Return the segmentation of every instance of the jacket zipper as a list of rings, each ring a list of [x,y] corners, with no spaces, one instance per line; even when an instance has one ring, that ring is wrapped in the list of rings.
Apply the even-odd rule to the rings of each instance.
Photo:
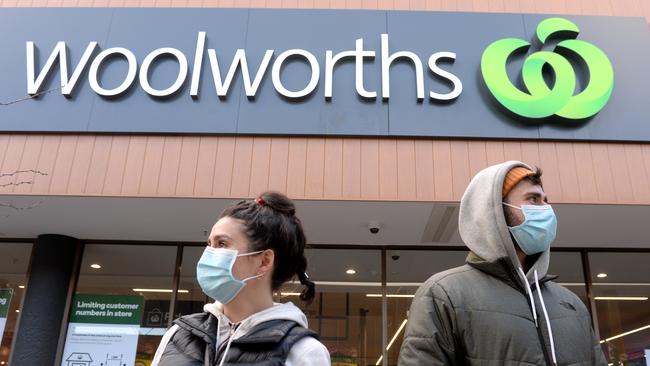
[[[543,336],[542,331],[540,327],[541,322],[538,322],[536,329],[546,364],[549,365],[556,366],[551,362],[551,358],[549,356],[544,337]],[[524,296],[526,303],[528,300],[525,289],[522,290],[520,287],[519,291]],[[511,279],[514,279],[512,273],[509,271],[507,271]],[[533,312],[537,313],[537,308],[531,309],[531,314]],[[517,280],[515,283],[519,283]],[[537,319],[540,319],[539,315]]]
[[[539,326],[537,327],[536,327],[538,335],[542,349],[546,364],[547,365],[552,365],[554,366],[549,357],[547,348],[545,342],[542,332],[541,328]],[[537,310],[532,310],[535,311]]]

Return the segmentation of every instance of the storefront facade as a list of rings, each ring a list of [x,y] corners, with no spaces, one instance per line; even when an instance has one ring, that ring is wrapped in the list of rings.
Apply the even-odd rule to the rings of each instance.
[[[650,287],[648,218],[650,214],[650,112],[645,88],[650,80],[650,4],[646,1],[458,1],[299,1],[258,2],[122,1],[33,3],[34,10],[4,0],[1,11],[3,33],[29,34],[3,43],[3,50],[19,43],[20,57],[4,62],[0,134],[0,317],[4,330],[0,351],[0,365],[121,363],[133,353],[138,365],[148,365],[164,330],[179,315],[200,311],[207,299],[198,286],[194,269],[210,227],[224,206],[270,189],[280,191],[295,199],[309,239],[310,275],[318,285],[317,301],[304,309],[312,328],[320,333],[336,365],[395,365],[409,304],[417,286],[432,274],[462,264],[467,253],[457,232],[458,203],[471,177],[482,168],[507,160],[520,160],[543,168],[545,189],[558,214],[560,229],[551,260],[551,271],[588,306],[610,363],[643,366],[650,348]],[[534,27],[549,18],[569,19],[582,30],[577,38],[600,46],[613,67],[613,88],[601,61],[586,64],[601,87],[600,99],[576,119],[560,105],[546,111],[513,105],[488,78],[495,73],[480,62],[487,44],[476,39],[535,38]],[[117,325],[138,330],[117,351],[100,357],[71,346],[71,329],[102,321],[78,317],[102,303],[120,302],[120,314],[138,308]],[[247,87],[240,71],[234,73],[230,90],[226,85],[228,66],[239,48],[245,51],[251,70]],[[65,42],[58,55],[68,52],[68,83],[59,88],[60,65],[42,74],[59,42]],[[384,73],[383,64],[400,50],[419,57],[422,69],[406,54]],[[277,293],[278,300],[299,303],[293,283]],[[574,90],[587,89],[589,72],[577,72]],[[213,84],[215,59],[219,60],[221,90]],[[74,84],[75,71],[87,52],[88,57]],[[168,49],[148,58],[160,46],[181,50],[182,55]],[[513,26],[513,19],[523,19],[527,27]],[[428,30],[435,41],[425,43]]]

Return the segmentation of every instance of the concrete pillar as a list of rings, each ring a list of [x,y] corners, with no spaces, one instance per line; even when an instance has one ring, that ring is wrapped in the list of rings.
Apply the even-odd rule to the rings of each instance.
[[[81,246],[76,238],[61,235],[47,234],[38,237],[33,247],[30,271],[15,339],[11,353],[10,364],[16,366],[54,365],[62,328],[66,322],[65,316],[69,302],[69,297],[72,291],[71,282],[76,273],[77,259],[81,254]]]

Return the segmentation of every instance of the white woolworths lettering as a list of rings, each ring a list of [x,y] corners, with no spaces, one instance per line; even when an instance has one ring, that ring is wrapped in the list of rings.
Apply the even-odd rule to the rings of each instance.
[[[102,96],[116,96],[126,91],[132,84],[135,79],[137,72],[137,61],[135,55],[128,49],[120,47],[105,49],[94,59],[91,65],[89,73],[89,83],[93,91]],[[128,70],[125,80],[118,87],[111,89],[106,89],[100,86],[97,78],[100,65],[105,59],[116,56],[114,55],[120,55],[126,58],[128,66]]]
[[[216,92],[220,98],[226,97],[238,68],[240,67],[246,95],[250,98],[254,98],[270,61],[273,55],[273,50],[267,50],[255,76],[252,83],[250,76],[245,50],[241,49],[237,50],[224,81],[222,78],[216,51],[213,49],[208,49],[208,55]],[[200,83],[202,62],[204,57],[206,37],[206,32],[199,32],[197,40],[190,92],[191,97],[198,97],[198,91]]]
[[[293,49],[281,53],[276,59],[273,65],[272,72],[272,82],[277,92],[286,97],[291,98],[301,98],[306,96],[313,92],[318,85],[320,74],[320,66],[315,56],[311,53],[305,50],[297,49]],[[297,56],[302,56],[309,62],[311,70],[311,78],[306,87],[301,90],[293,92],[285,88],[280,78],[280,74],[283,63],[288,59]]]
[[[149,95],[160,97],[170,96],[178,91],[184,85],[188,72],[188,63],[186,57],[180,50],[173,48],[160,48],[148,54],[143,61],[139,75],[139,80],[142,87]],[[153,88],[150,84],[148,78],[149,68],[154,60],[158,57],[164,55],[171,55],[179,62],[179,73],[175,82],[171,86],[166,89],[160,90]]]
[[[320,77],[320,66],[315,56],[310,52],[300,49],[290,49],[277,56],[272,65],[272,83],[278,93],[289,99],[300,99],[310,94],[317,88]],[[148,54],[143,61],[139,74],[139,82],[144,91],[150,95],[158,97],[166,97],[178,92],[187,79],[188,63],[186,56],[178,49],[166,47],[157,49]],[[93,91],[102,96],[118,96],[130,88],[138,74],[136,57],[130,50],[120,47],[105,49],[97,55],[91,64],[89,72],[89,83]],[[97,46],[97,42],[90,42],[70,77],[68,77],[67,50],[65,42],[58,42],[37,76],[35,68],[35,43],[30,41],[26,43],[27,65],[27,84],[28,94],[35,95],[41,91],[58,58],[62,94],[68,96],[73,92],[81,75]],[[252,81],[245,49],[237,49],[224,79],[222,75],[216,51],[208,48],[207,52],[214,85],[217,96],[223,99],[227,96],[238,68],[240,69],[245,93],[249,99],[254,99],[275,51],[271,49],[266,51]],[[325,79],[324,96],[327,101],[333,98],[333,76],[335,65],[343,59],[355,58],[355,86],[357,94],[364,98],[377,98],[377,91],[367,91],[364,85],[364,60],[374,60],[376,51],[364,50],[363,38],[355,40],[355,50],[344,51],[333,55],[332,50],[326,50],[325,59]],[[410,60],[415,69],[416,87],[416,94],[418,101],[424,100],[424,74],[422,62],[416,53],[401,50],[390,55],[388,34],[381,34],[381,78],[382,98],[388,101],[390,97],[390,66],[398,59]],[[428,60],[428,67],[432,73],[452,83],[453,89],[444,95],[430,90],[429,97],[433,100],[449,101],[459,97],[462,92],[462,82],[457,76],[439,67],[437,61],[446,59],[455,60],[457,55],[452,52],[438,52],[431,55]],[[290,58],[303,58],[308,62],[311,72],[310,80],[303,89],[295,91],[287,90],[280,77],[283,64]],[[149,78],[149,68],[162,55],[169,55],[176,59],[179,66],[177,78],[173,84],[165,89],[156,89],[152,87]],[[99,69],[104,61],[111,57],[122,57],[126,59],[128,66],[126,77],[120,85],[112,89],[106,89],[99,85],[98,76]],[[206,32],[199,32],[197,40],[190,87],[190,96],[198,97],[201,78],[201,71],[206,49]]]
[[[363,71],[364,73],[363,65],[364,59],[368,59],[373,60],[375,57],[375,51],[363,51],[363,39],[357,39],[355,43],[356,47],[354,51],[344,51],[333,56],[331,50],[326,50],[325,83],[325,97],[328,101],[332,98],[333,76],[333,71],[336,63],[346,58],[355,57],[355,87],[358,94],[364,98],[376,98],[377,94],[375,91],[371,92],[366,90],[363,83]]]
[[[85,66],[89,60],[97,45],[97,42],[90,42],[76,67],[70,79],[68,79],[67,58],[67,51],[65,42],[59,41],[56,45],[38,76],[35,79],[35,46],[33,41],[27,41],[26,46],[27,74],[27,87],[29,95],[34,95],[40,92],[45,79],[48,75],[57,59],[59,59],[61,86],[62,95],[69,96],[73,90]]]
[[[416,71],[416,93],[418,101],[422,101],[424,98],[424,92],[423,69],[422,63],[419,57],[415,53],[408,51],[403,51],[397,52],[389,56],[388,34],[383,34],[381,35],[382,83],[382,95],[383,99],[388,100],[390,97],[390,65],[396,60],[400,58],[410,59],[414,64]]]
[[[441,94],[431,91],[430,94],[430,98],[434,100],[449,101],[458,98],[462,92],[463,87],[461,80],[457,76],[442,69],[437,66],[437,61],[441,59],[447,59],[456,60],[456,54],[452,52],[439,52],[431,55],[428,61],[428,66],[433,73],[452,82],[453,86],[452,91],[446,94]]]

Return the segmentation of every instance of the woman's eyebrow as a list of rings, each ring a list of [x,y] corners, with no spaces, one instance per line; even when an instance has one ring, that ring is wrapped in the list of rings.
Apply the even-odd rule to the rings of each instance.
[[[221,239],[231,240],[232,242],[232,238],[226,234],[218,234],[211,238],[212,242],[213,241]]]

